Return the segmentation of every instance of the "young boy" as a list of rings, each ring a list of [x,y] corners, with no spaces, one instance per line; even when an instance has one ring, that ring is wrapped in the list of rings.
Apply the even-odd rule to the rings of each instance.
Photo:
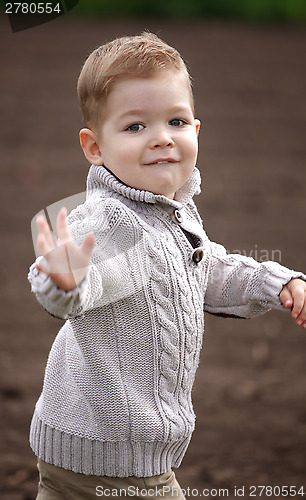
[[[188,71],[178,52],[149,32],[139,36],[117,39],[95,50],[87,59],[79,77],[78,93],[85,124],[80,133],[80,142],[87,160],[92,164],[88,175],[86,201],[71,212],[68,218],[64,207],[58,213],[56,242],[44,217],[38,216],[37,248],[41,256],[30,268],[29,279],[40,303],[53,315],[67,320],[55,340],[48,360],[42,394],[36,406],[31,427],[31,446],[39,458],[40,480],[38,499],[86,499],[105,496],[131,495],[184,498],[172,470],[180,465],[193,433],[195,418],[190,397],[201,348],[204,323],[204,311],[232,317],[249,318],[273,308],[292,308],[292,315],[298,325],[306,328],[305,275],[290,270],[274,262],[259,263],[241,255],[229,255],[223,247],[210,241],[204,231],[192,196],[200,192],[200,176],[196,166],[200,121],[194,118],[193,98]]]

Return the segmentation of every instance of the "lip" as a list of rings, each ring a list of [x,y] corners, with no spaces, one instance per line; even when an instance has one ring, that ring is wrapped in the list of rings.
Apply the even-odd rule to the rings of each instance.
[[[145,163],[145,165],[154,165],[159,164],[174,163],[178,162],[178,160],[171,158],[158,158],[151,162]]]

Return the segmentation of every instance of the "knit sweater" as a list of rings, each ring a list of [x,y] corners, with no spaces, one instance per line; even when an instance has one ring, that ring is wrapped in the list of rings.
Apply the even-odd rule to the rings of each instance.
[[[71,212],[68,221],[74,239],[80,244],[88,232],[95,232],[96,242],[89,270],[81,284],[73,290],[66,292],[56,287],[49,277],[32,265],[29,274],[32,290],[43,307],[51,314],[66,320],[55,340],[48,359],[42,393],[36,405],[31,427],[30,443],[37,456],[49,463],[79,473],[122,477],[127,476],[145,477],[160,474],[180,465],[194,430],[195,420],[191,397],[191,392],[200,355],[204,326],[204,312],[249,318],[273,308],[282,308],[278,294],[290,278],[303,276],[274,262],[259,263],[242,255],[229,255],[222,246],[209,241],[192,197],[200,192],[200,174],[196,167],[187,183],[177,192],[174,200],[150,192],[137,190],[123,184],[104,167],[92,166],[88,175],[86,201]]]

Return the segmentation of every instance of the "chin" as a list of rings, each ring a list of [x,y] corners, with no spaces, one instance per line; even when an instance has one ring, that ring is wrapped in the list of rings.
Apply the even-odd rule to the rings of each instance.
[[[165,182],[160,182],[154,186],[154,193],[157,194],[163,195],[169,198],[173,197],[173,193],[175,193],[178,188],[175,183],[171,182],[167,182],[167,179],[164,179]]]

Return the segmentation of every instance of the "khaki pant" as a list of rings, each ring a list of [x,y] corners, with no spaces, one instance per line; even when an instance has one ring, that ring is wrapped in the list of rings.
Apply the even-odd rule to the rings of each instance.
[[[123,478],[100,476],[89,476],[72,472],[39,460],[38,465],[40,478],[38,494],[35,500],[92,500],[105,497],[104,499],[116,497],[118,500],[133,496],[138,499],[155,499],[168,500],[172,499],[185,500],[184,496],[172,470],[163,474],[151,477],[143,478],[131,477]]]

